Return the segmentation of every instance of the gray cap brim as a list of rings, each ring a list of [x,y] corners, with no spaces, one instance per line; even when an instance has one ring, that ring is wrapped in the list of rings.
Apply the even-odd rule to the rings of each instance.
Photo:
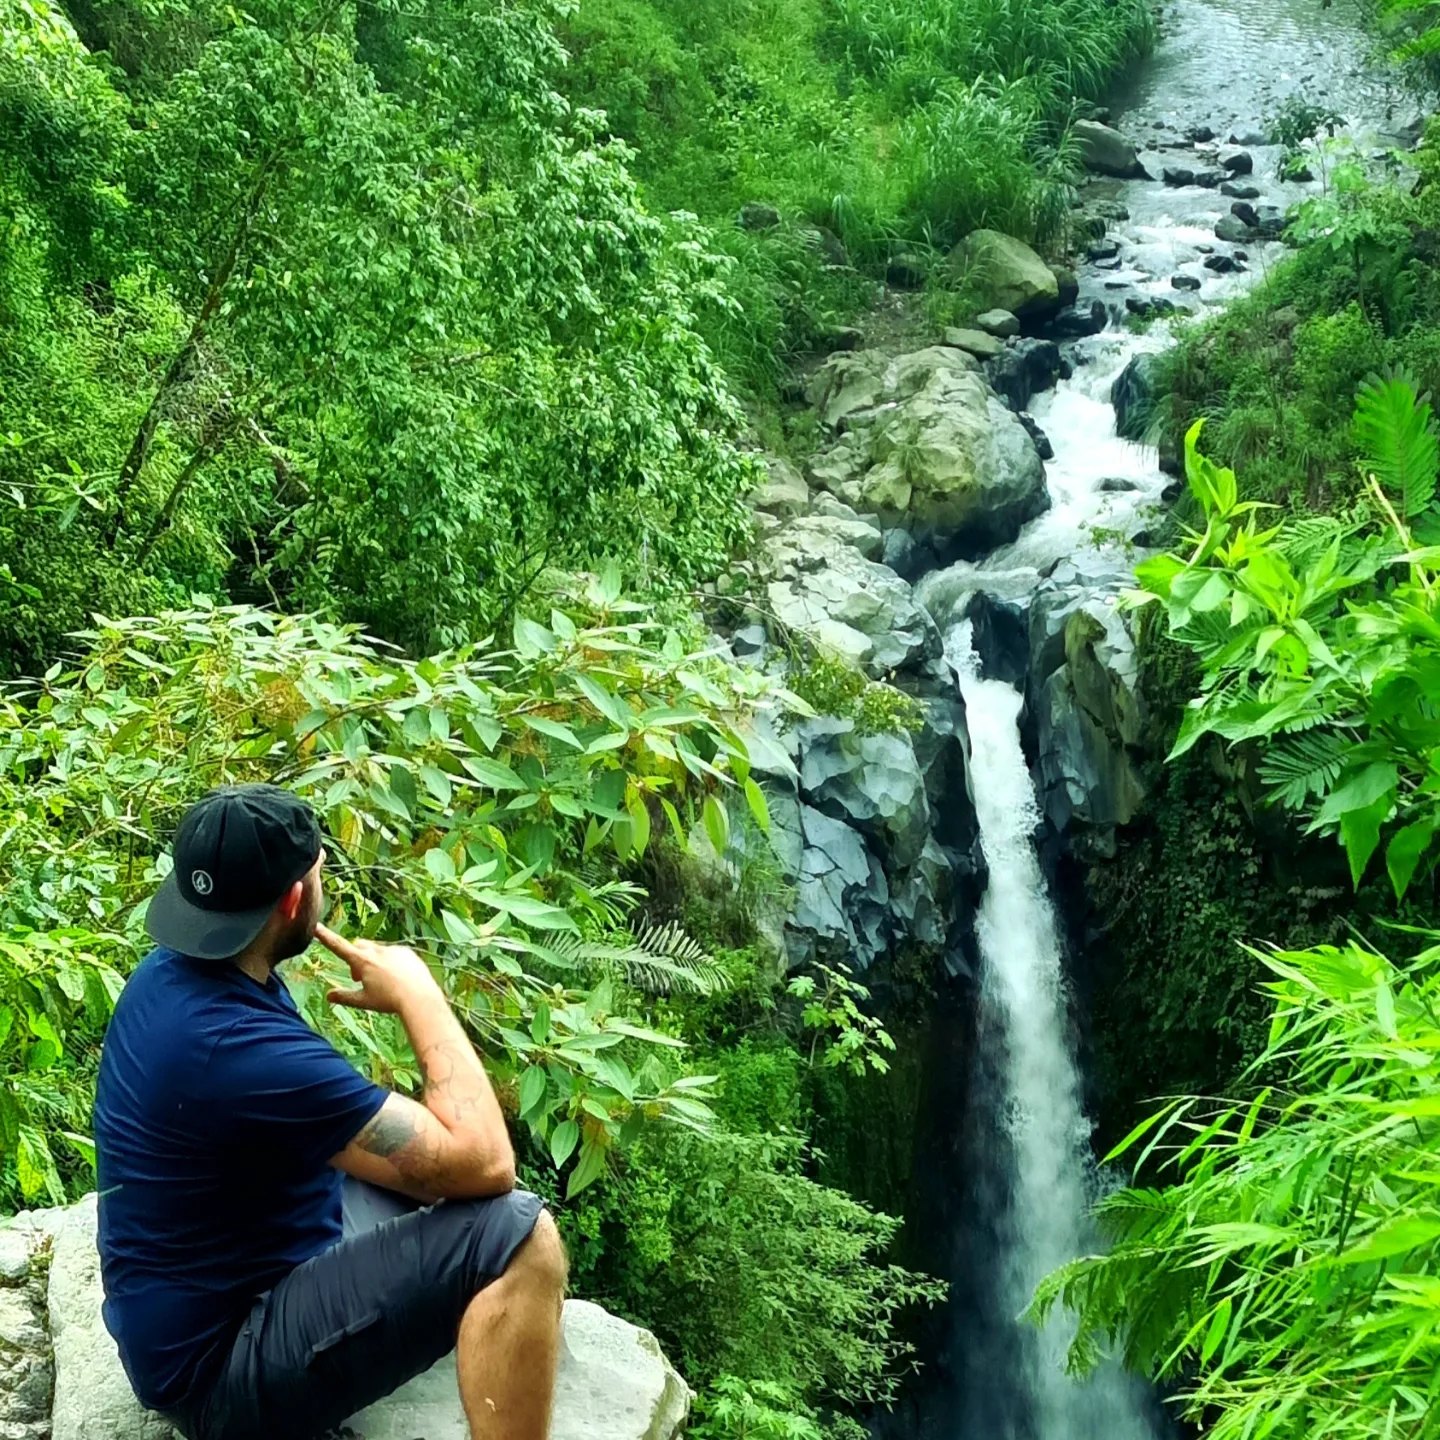
[[[261,931],[276,907],[277,901],[255,910],[229,913],[204,910],[192,904],[181,895],[173,870],[150,901],[145,920],[147,931],[157,943],[182,954],[201,959],[229,959],[244,950]]]

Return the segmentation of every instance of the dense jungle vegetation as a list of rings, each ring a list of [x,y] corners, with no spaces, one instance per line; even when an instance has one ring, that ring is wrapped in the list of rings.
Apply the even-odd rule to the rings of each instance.
[[[342,925],[425,946],[483,1047],[521,1141],[524,1175],[561,1214],[578,1289],[653,1327],[699,1392],[697,1437],[853,1437],[908,1363],[896,1318],[939,1288],[888,1260],[897,1222],[851,1198],[877,1186],[814,1155],[817,1097],[886,1070],[894,1047],[851,976],[824,967],[787,975],[766,923],[786,897],[766,854],[764,775],[787,763],[760,736],[807,707],[713,656],[695,592],[748,538],[749,408],[761,423],[788,360],[867,304],[899,253],[945,306],[945,251],[982,221],[1058,245],[1072,176],[1066,125],[1148,41],[1142,0],[643,3],[320,0],[236,7],[207,0],[0,0],[0,822],[0,1205],[57,1204],[90,1188],[89,1092],[108,1009],[144,947],[142,916],[180,811],[216,782],[265,778],[294,786],[324,817]],[[404,1088],[416,1077],[392,1024],[323,1006],[324,964],[307,960],[291,978],[305,1010],[375,1077]]]

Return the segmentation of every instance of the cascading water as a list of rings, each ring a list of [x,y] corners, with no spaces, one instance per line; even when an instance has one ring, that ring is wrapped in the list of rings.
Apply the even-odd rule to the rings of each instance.
[[[983,677],[967,620],[951,630],[945,647],[964,699],[971,746],[973,795],[988,879],[976,926],[982,968],[976,1043],[976,1108],[991,1118],[989,1142],[974,1163],[990,1171],[991,1205],[976,1240],[991,1250],[990,1285],[975,1314],[977,1342],[969,1347],[961,1437],[970,1440],[1150,1440],[1157,1432],[1143,1388],[1111,1367],[1079,1385],[1062,1368],[1071,1330],[1060,1313],[1038,1334],[1018,1321],[1040,1278],[1087,1249],[1086,1203],[1091,1187],[1090,1137],[1072,1045],[1059,928],[1033,841],[1041,819],[1018,725],[1024,698],[1014,685]]]

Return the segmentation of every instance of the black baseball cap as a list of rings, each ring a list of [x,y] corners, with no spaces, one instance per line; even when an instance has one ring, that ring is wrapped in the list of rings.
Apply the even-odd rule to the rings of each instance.
[[[240,953],[258,934],[285,893],[314,866],[323,848],[320,829],[311,807],[290,792],[266,783],[217,788],[192,806],[181,819],[173,844],[173,869],[151,901],[146,918],[148,932],[159,944],[198,959],[225,959]]]

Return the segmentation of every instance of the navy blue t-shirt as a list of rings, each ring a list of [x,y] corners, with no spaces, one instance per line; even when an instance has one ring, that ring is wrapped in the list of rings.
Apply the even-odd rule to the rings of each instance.
[[[340,1173],[326,1163],[349,1143],[382,1106],[388,1093],[368,1080],[303,1021],[286,987],[274,976],[263,986],[228,962],[199,961],[159,948],[136,969],[120,997],[104,1043],[94,1118],[99,1195],[99,1245],[106,1298],[105,1319],[139,1398],[153,1409],[178,1406],[214,1377],[253,1301],[295,1267],[341,1238]]]

